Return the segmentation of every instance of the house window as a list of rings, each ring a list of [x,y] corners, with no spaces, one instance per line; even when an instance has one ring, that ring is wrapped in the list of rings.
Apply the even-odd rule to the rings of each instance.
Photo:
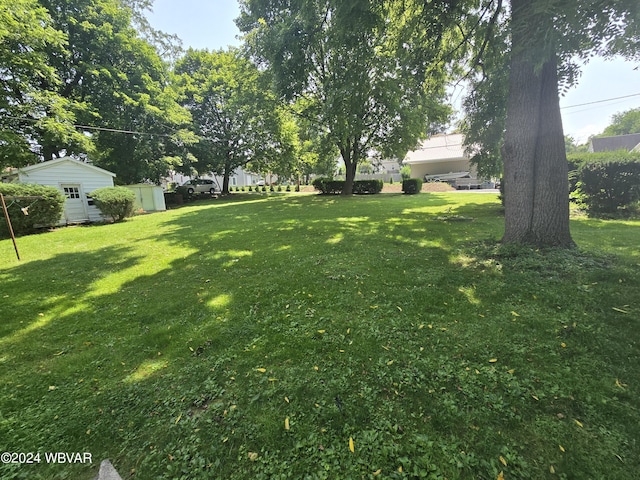
[[[231,177],[231,185],[233,186],[237,186],[237,177],[233,176],[235,177]]]
[[[79,188],[77,187],[64,187],[64,192],[65,196],[69,199],[80,199],[80,195]]]

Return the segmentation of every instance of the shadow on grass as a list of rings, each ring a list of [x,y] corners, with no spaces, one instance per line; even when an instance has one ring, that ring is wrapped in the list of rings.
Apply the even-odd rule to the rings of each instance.
[[[516,472],[527,470],[523,452],[532,449],[539,455],[552,455],[537,435],[567,444],[556,414],[599,422],[574,375],[567,381],[567,365],[582,372],[591,367],[584,362],[586,346],[598,351],[607,347],[586,341],[598,328],[598,321],[583,321],[585,305],[598,305],[605,293],[586,283],[591,276],[553,277],[541,270],[503,269],[504,265],[469,250],[468,241],[495,236],[501,220],[494,204],[456,204],[447,196],[432,195],[418,199],[396,195],[377,199],[315,197],[239,199],[183,208],[184,213],[158,225],[157,248],[180,246],[186,251],[152,274],[137,271],[150,261],[134,246],[101,252],[63,255],[3,271],[2,278],[15,294],[7,308],[26,310],[4,333],[7,339],[0,357],[3,405],[0,435],[24,449],[91,451],[96,458],[111,458],[122,472],[134,470],[139,478],[240,478],[283,475],[302,476],[329,466],[358,479],[376,470],[397,471],[399,459],[427,472],[435,465],[448,475],[493,477],[501,454]],[[28,332],[18,335],[40,311],[58,313]],[[469,216],[474,220],[460,223],[437,220],[442,215]],[[564,335],[571,335],[578,348],[563,349]],[[603,399],[618,387],[613,384],[600,388]],[[575,450],[591,441],[571,436]],[[68,477],[90,469],[70,465]],[[357,455],[349,453],[348,438],[355,438]],[[44,478],[54,468],[28,471]],[[572,472],[589,470],[576,459]],[[564,300],[571,294],[581,299],[568,306]],[[36,276],[35,290],[26,282]],[[473,453],[481,464],[460,451]]]

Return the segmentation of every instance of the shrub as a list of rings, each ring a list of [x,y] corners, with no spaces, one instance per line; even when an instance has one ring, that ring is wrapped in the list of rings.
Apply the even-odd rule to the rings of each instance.
[[[417,194],[421,192],[422,186],[422,180],[418,178],[410,178],[412,179],[403,180],[402,185],[402,191],[406,194]]]
[[[112,218],[115,223],[133,215],[134,210],[135,194],[130,190],[125,187],[105,187],[94,190],[91,195],[95,201],[97,207],[104,216]]]
[[[20,235],[34,232],[38,228],[56,225],[60,220],[64,210],[65,196],[55,187],[27,184],[8,184],[0,183],[0,193],[7,197],[6,202],[14,233]],[[9,237],[9,232],[4,218],[0,218],[0,236]]]
[[[640,198],[640,154],[623,151],[615,151],[613,152],[589,153],[572,154],[568,156],[569,168],[569,184],[572,199],[585,206],[589,213],[615,213],[618,209],[630,206]]]
[[[359,180],[354,182],[353,189],[353,194],[377,194],[381,192],[385,183],[381,180]]]
[[[313,187],[317,190],[324,194],[341,194],[344,188],[345,181],[335,180],[327,178],[316,178],[312,183]]]
[[[286,192],[290,192],[291,190],[290,186],[288,184],[285,189]]]

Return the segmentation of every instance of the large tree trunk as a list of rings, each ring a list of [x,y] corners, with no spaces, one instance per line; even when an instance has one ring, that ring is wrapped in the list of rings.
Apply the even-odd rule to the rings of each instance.
[[[557,59],[553,56],[545,60],[541,68],[536,68],[533,62],[536,56],[531,50],[538,46],[524,35],[530,34],[521,26],[532,20],[526,18],[527,0],[512,0],[512,18],[513,22],[511,71],[504,153],[505,203],[505,233],[502,242],[532,244],[538,246],[573,246],[569,225],[568,171],[558,93]]]
[[[351,151],[347,148],[340,147],[340,151],[345,165],[345,185],[341,195],[351,195],[353,191],[353,184],[354,184],[357,167],[357,160]]]

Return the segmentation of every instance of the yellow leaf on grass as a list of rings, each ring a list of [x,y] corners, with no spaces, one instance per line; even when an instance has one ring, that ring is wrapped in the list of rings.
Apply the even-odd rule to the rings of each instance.
[[[499,459],[501,463],[505,466],[507,466],[507,462],[505,458],[502,456],[500,456]]]
[[[398,467],[398,472],[401,473],[403,472],[403,467],[401,466]]]
[[[290,402],[287,396],[285,396],[284,399],[286,403],[290,403]]]
[[[322,334],[326,333],[326,330],[318,330],[319,335],[320,334]]]
[[[498,474],[497,480],[504,480],[504,475],[502,471]]]
[[[354,442],[351,436],[349,439],[349,450],[353,453],[355,453],[355,449]]]
[[[489,363],[494,363],[498,362],[498,359],[497,358],[493,358],[489,360]]]
[[[518,317],[520,316],[517,312],[513,311],[511,311],[511,313],[514,317]]]
[[[561,345],[562,348],[566,348],[566,346],[567,346],[565,342],[562,342]]]
[[[248,459],[253,462],[254,460],[255,462],[258,458],[258,453],[254,452],[248,452]]]
[[[565,453],[565,448],[561,445],[559,445],[559,450],[560,448],[561,452]]]
[[[261,373],[265,373],[266,371],[266,369],[264,368],[256,368],[256,372],[257,371]]]
[[[551,474],[555,474],[555,469],[553,465],[550,465],[550,466],[549,470]]]
[[[620,381],[619,379],[616,379],[615,385],[620,388],[623,389],[628,386],[628,385],[621,382]]]
[[[387,366],[391,366],[394,362],[394,360],[391,360],[387,362]]]
[[[583,426],[583,425],[580,421],[576,420],[575,421],[575,422],[578,426],[582,428]]]
[[[382,469],[378,469],[377,471],[373,472],[373,475],[376,476],[380,475],[382,473]]]
[[[290,428],[289,417],[286,417],[284,423],[285,430],[290,430]]]
[[[319,368],[318,366],[314,366],[313,368],[316,372],[317,370],[318,372]]]
[[[509,374],[514,374],[516,370],[515,369],[511,369],[509,370],[508,371]]]

